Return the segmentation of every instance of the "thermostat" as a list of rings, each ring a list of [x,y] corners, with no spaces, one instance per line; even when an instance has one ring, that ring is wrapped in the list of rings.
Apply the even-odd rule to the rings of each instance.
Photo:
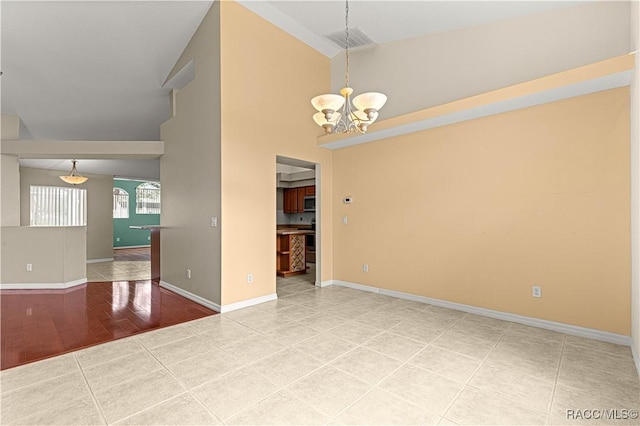
[[[352,197],[348,197],[350,196],[343,198],[343,203],[346,204],[351,204],[353,201]]]

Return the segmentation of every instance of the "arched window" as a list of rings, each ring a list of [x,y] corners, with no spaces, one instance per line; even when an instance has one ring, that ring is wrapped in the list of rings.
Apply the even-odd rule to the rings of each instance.
[[[129,218],[129,196],[128,192],[121,188],[113,187],[113,218]]]
[[[139,185],[136,189],[136,214],[160,214],[161,208],[161,191],[159,183],[147,182]]]

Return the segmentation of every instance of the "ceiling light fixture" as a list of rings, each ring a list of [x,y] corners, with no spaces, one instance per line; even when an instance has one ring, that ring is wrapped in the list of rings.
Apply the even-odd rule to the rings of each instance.
[[[336,133],[365,133],[370,125],[377,119],[379,111],[387,100],[387,96],[381,93],[375,92],[364,93],[357,96],[351,101],[353,90],[349,85],[349,6],[347,0],[345,10],[346,37],[345,42],[345,87],[340,90],[340,95],[332,94],[325,94],[314,97],[311,101],[312,105],[318,112],[312,116],[314,121],[325,130],[325,134]]]
[[[59,176],[61,180],[69,184],[74,185],[82,184],[88,180],[88,178],[83,176],[77,171],[76,164],[76,160],[72,160],[72,168],[68,176]]]

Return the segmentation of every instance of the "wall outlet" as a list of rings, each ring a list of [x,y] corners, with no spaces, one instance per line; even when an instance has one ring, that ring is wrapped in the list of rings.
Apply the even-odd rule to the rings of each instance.
[[[31,263],[27,263],[26,266],[26,271],[28,272],[32,272],[33,268],[33,265]]]
[[[218,218],[216,217],[211,217],[211,227],[217,227],[218,222]]]
[[[250,272],[247,276],[247,283],[251,284],[253,281],[253,276]]]
[[[186,277],[189,279],[191,279],[191,269],[186,269]]]
[[[532,286],[532,296],[536,298],[540,298],[542,297],[541,292],[541,287],[539,286]]]
[[[369,268],[368,264],[363,264],[363,272],[369,272]]]

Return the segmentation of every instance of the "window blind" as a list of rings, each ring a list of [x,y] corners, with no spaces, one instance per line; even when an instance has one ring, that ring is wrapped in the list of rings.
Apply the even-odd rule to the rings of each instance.
[[[87,220],[87,204],[86,189],[64,187],[44,186],[40,186],[30,185],[30,226],[86,226]]]

